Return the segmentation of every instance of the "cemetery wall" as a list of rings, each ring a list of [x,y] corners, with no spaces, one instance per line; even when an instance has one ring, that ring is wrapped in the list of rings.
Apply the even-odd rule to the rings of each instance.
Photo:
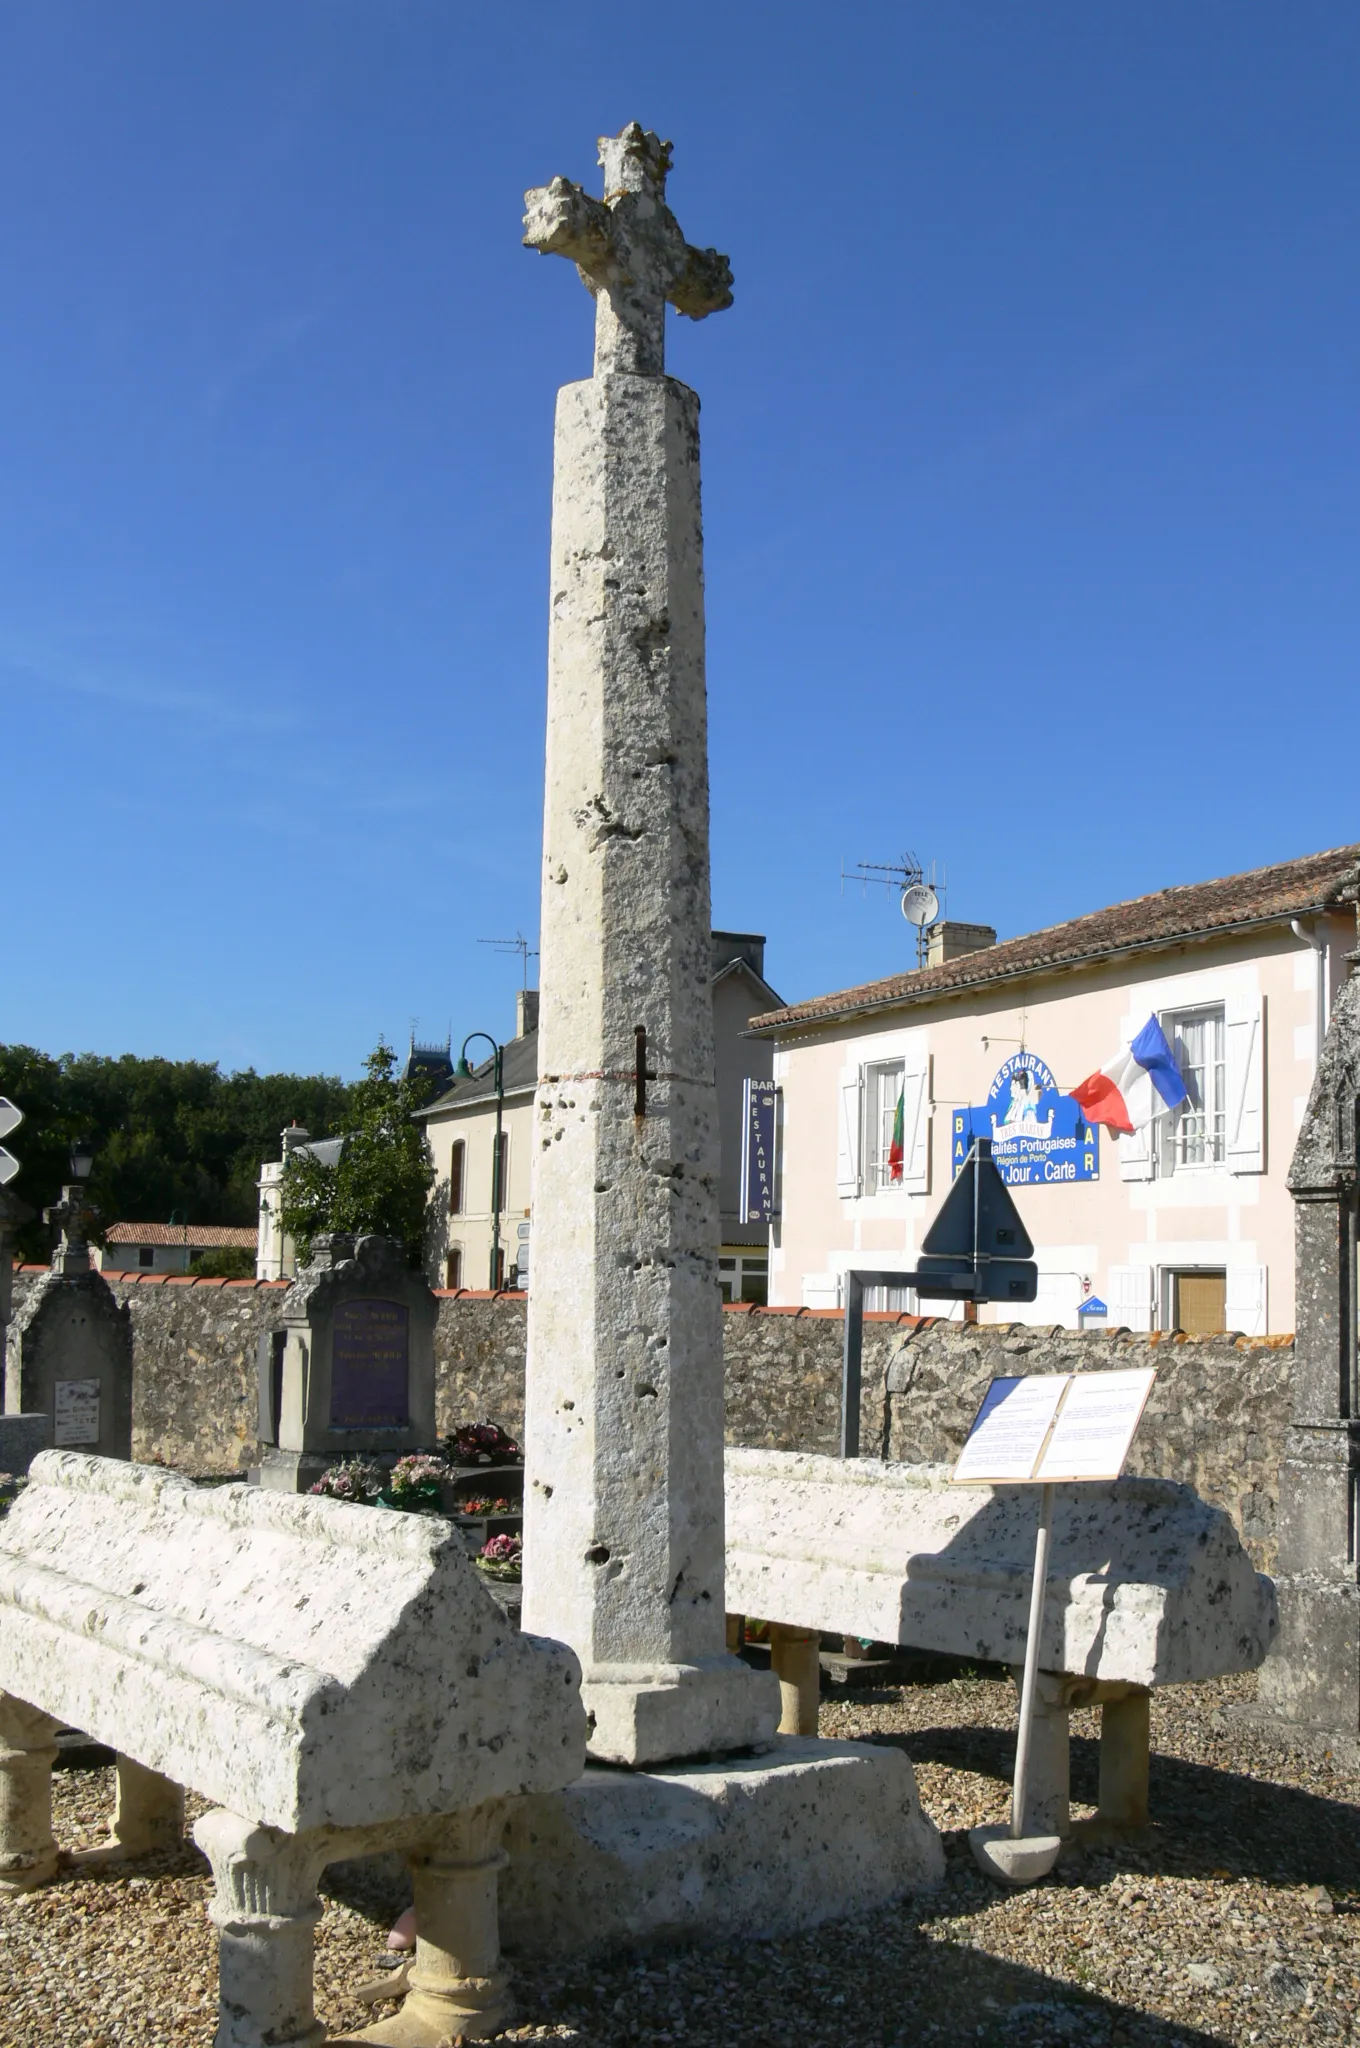
[[[974,1326],[873,1315],[865,1321],[861,1437],[864,1453],[911,1462],[952,1460],[992,1375],[1155,1363],[1159,1376],[1129,1469],[1186,1482],[1231,1514],[1259,1569],[1274,1568],[1277,1471],[1290,1409],[1293,1340],[1085,1333],[1031,1326]],[[116,1296],[130,1303],[134,1345],[133,1457],[205,1474],[241,1470],[255,1454],[256,1405],[255,1365],[258,1337],[278,1322],[285,1283],[199,1281],[175,1275],[111,1280]],[[755,1447],[833,1453],[838,1445],[842,1319],[838,1310],[765,1310],[728,1308],[724,1320],[728,1441]],[[441,1294],[435,1339],[437,1427],[442,1435],[457,1422],[493,1418],[517,1435],[524,1426],[525,1297]],[[16,1307],[39,1274],[30,1269],[15,1274]]]

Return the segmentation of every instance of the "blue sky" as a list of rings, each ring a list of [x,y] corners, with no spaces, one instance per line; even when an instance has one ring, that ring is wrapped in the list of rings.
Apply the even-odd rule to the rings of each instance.
[[[1355,782],[1360,384],[1356,383],[1360,14],[1349,6],[1228,0],[863,5],[477,6],[446,0],[32,0],[0,18],[0,861],[0,1040],[354,1074],[376,1036],[511,1029],[518,963],[476,942],[537,927],[552,396],[590,366],[591,304],[567,265],[520,248],[521,192],[560,171],[598,190],[593,139],[635,117],[676,141],[670,197],[688,238],[731,252],[736,307],[699,325],[672,321],[668,366],[703,396],[715,922],[767,932],[769,978],[794,999],[907,965],[909,936],[891,898],[840,891],[840,863],[916,852],[947,867],[949,913],[1018,933],[1141,892],[1360,838]]]

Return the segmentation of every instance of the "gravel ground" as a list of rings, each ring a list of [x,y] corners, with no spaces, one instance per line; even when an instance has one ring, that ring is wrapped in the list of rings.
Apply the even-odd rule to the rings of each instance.
[[[1002,1894],[973,1870],[965,1829],[1006,1815],[1015,1701],[1009,1684],[973,1678],[824,1701],[822,1734],[901,1744],[913,1758],[925,1806],[945,1834],[949,1878],[940,1893],[800,1937],[576,1967],[516,1967],[521,2024],[509,2038],[617,2048],[633,2043],[751,2044],[751,2048],[940,2048],[962,2042],[1021,2048],[1061,2044],[1267,2044],[1360,2039],[1360,1778],[1258,1742],[1222,1711],[1253,1693],[1250,1679],[1168,1691],[1154,1697],[1152,1807],[1158,1823],[1138,1845],[1074,1858],[1034,1891]],[[0,2048],[119,2048],[125,2043],[210,2045],[215,2027],[215,1942],[204,1912],[209,1886],[202,1860],[190,1850],[115,1874],[65,1875],[50,1888],[0,1904]],[[337,1879],[318,1930],[317,2005],[335,2036],[375,2018],[349,1994],[380,1962],[393,1895],[379,1876]],[[112,1802],[111,1772],[61,1771],[54,1782],[58,1838],[68,1848],[100,1840]],[[1096,1716],[1074,1715],[1074,1811],[1094,1797]]]

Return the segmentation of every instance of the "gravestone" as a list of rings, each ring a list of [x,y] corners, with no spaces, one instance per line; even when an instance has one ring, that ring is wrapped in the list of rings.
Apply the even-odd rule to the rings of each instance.
[[[92,1268],[84,1233],[85,1199],[83,1187],[66,1187],[61,1201],[44,1214],[62,1225],[62,1235],[49,1272],[30,1293],[10,1324],[5,1347],[5,1415],[45,1418],[50,1445],[123,1460],[131,1458],[133,1347],[129,1307],[119,1303],[101,1273]]]
[[[283,1304],[279,1330],[260,1354],[261,1484],[276,1491],[305,1492],[322,1472],[344,1459],[361,1455],[385,1463],[435,1443],[434,1332],[438,1303],[421,1276],[408,1269],[400,1242],[382,1237],[327,1234],[316,1239],[310,1263],[298,1273]]]
[[[1352,954],[1350,976],[1338,995],[1288,1176],[1295,1207],[1296,1321],[1293,1415],[1280,1467],[1277,1567],[1280,1620],[1278,1645],[1263,1667],[1256,1706],[1247,1714],[1278,1734],[1331,1750],[1353,1765],[1360,1761],[1360,1543],[1356,1507],[1360,1494],[1360,1330],[1356,1264],[1360,1248],[1360,977]]]

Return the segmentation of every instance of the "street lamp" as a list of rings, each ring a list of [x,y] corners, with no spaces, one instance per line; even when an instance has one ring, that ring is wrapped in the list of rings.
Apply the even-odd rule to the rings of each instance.
[[[473,1069],[467,1058],[467,1047],[475,1040],[483,1040],[492,1048],[496,1097],[496,1119],[493,1155],[492,1215],[492,1242],[490,1266],[490,1287],[494,1293],[500,1283],[500,1218],[505,1192],[502,1186],[502,1135],[504,1094],[503,1079],[503,1047],[488,1034],[474,1031],[465,1038],[455,1070],[456,1079],[463,1080],[474,1079]]]
[[[94,1152],[93,1143],[87,1138],[78,1138],[72,1142],[70,1150],[70,1167],[73,1179],[83,1182],[88,1181],[92,1171]]]

